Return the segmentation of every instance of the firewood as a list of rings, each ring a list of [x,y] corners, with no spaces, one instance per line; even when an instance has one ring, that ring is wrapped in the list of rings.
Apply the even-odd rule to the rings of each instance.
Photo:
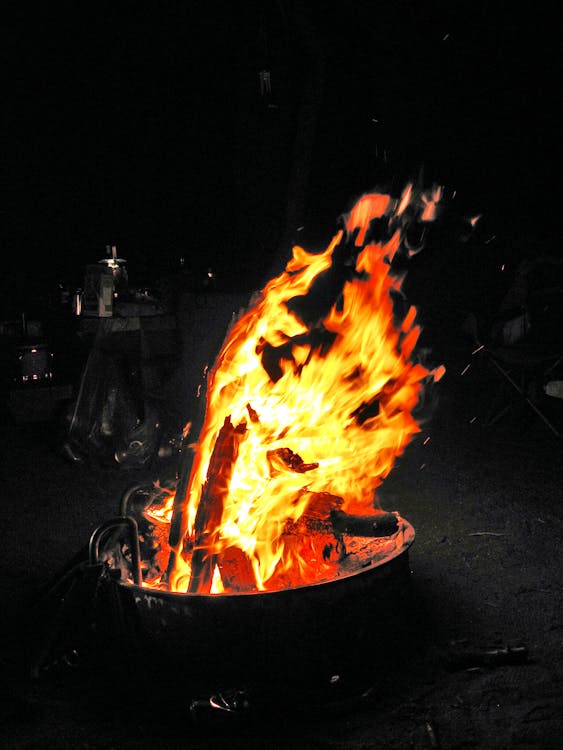
[[[261,423],[259,417],[257,413],[253,408],[249,402],[246,406],[249,417],[252,423],[257,424]]]
[[[394,513],[386,512],[380,512],[374,515],[354,515],[348,514],[340,510],[333,510],[330,514],[330,521],[334,530],[336,535],[348,534],[354,536],[379,537],[390,536],[398,531],[398,518]]]
[[[172,516],[170,526],[168,542],[170,551],[165,573],[163,577],[167,581],[175,566],[178,547],[186,532],[185,501],[191,473],[194,455],[190,433],[191,425],[188,424],[183,436],[181,449],[177,484],[174,499]]]
[[[318,463],[305,463],[301,457],[288,448],[285,447],[267,452],[267,457],[273,474],[281,468],[286,468],[297,473],[303,473],[318,468]]]
[[[343,502],[343,498],[327,492],[322,492],[318,493],[310,493],[311,497],[308,505],[304,513],[297,520],[288,520],[285,525],[283,534],[300,535],[307,535],[319,533],[333,534],[334,529],[331,517],[331,513],[340,508]]]
[[[202,490],[194,524],[192,566],[190,581],[188,587],[188,593],[210,593],[214,567],[217,561],[216,556],[212,551],[222,517],[225,499],[228,493],[231,476],[238,454],[239,444],[246,430],[246,422],[234,427],[229,417],[226,417],[215,443],[211,457],[206,480]]]
[[[325,518],[320,518],[312,517],[305,514],[295,520],[287,520],[284,526],[283,536],[289,535],[296,536],[306,536],[324,533],[333,534],[334,530],[332,523],[329,517]]]
[[[231,546],[221,551],[217,557],[217,564],[220,572],[223,585],[226,593],[236,593],[256,591],[257,586],[253,568],[249,557],[244,551],[235,546]]]
[[[306,511],[306,515],[313,518],[328,518],[331,512],[340,509],[343,503],[343,498],[327,492],[319,492],[315,493],[311,493],[311,499]]]
[[[334,530],[331,518],[331,513],[342,505],[344,498],[325,492],[311,493],[309,504],[304,513],[297,520],[288,520],[284,527],[282,538],[288,549],[292,549],[297,552],[301,558],[326,562],[334,562],[342,556],[345,548],[340,534]],[[284,578],[283,573],[280,580]]]

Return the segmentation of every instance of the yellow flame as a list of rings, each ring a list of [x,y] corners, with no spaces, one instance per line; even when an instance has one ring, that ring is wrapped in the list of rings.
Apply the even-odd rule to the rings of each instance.
[[[354,513],[373,513],[374,494],[420,426],[413,415],[426,381],[443,375],[443,367],[432,371],[411,359],[419,334],[414,306],[397,322],[391,293],[400,292],[402,280],[392,272],[391,261],[403,242],[399,219],[414,205],[421,221],[433,220],[441,193],[438,187],[417,202],[410,184],[396,203],[387,194],[367,194],[358,201],[324,253],[312,254],[296,246],[284,272],[267,284],[256,301],[233,326],[211,372],[208,384],[206,418],[197,446],[186,503],[187,539],[193,534],[195,518],[215,441],[227,416],[234,424],[247,423],[224,501],[221,524],[213,538],[211,555],[233,546],[242,550],[250,561],[258,589],[265,589],[275,573],[292,572],[294,582],[315,576],[307,568],[316,555],[305,556],[299,545],[291,544],[283,534],[288,522],[296,521],[305,513],[314,493],[330,493],[343,499],[342,510]],[[289,300],[307,295],[318,276],[332,267],[334,250],[357,229],[355,271],[343,285],[341,297],[311,329],[288,305]],[[386,220],[392,229],[389,241],[365,244],[373,219]],[[299,473],[275,458],[275,451],[288,448],[311,468]],[[189,562],[178,558],[173,587],[183,591]],[[265,361],[268,354],[275,363],[275,377]]]

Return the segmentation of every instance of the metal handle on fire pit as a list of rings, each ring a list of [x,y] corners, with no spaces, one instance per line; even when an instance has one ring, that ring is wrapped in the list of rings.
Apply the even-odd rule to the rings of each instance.
[[[131,500],[135,495],[137,493],[144,491],[154,492],[155,487],[154,483],[149,483],[146,482],[133,485],[126,490],[121,498],[120,511],[121,516],[125,517],[129,517],[129,504]]]
[[[140,546],[139,544],[138,527],[136,522],[132,517],[120,516],[108,520],[96,529],[91,536],[89,544],[89,558],[90,564],[94,565],[99,563],[99,552],[101,541],[106,534],[121,527],[126,527],[130,535],[130,543],[133,582],[137,585],[142,585]]]

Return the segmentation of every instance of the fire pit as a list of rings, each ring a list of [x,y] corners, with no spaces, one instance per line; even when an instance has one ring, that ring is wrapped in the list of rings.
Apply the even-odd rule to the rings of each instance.
[[[133,675],[140,691],[164,690],[180,702],[196,696],[211,696],[219,691],[235,688],[247,694],[254,704],[275,699],[289,703],[307,696],[322,703],[338,696],[362,693],[371,683],[373,665],[388,658],[387,650],[396,647],[396,633],[408,599],[410,573],[408,551],[415,538],[414,529],[406,520],[394,517],[398,529],[388,537],[344,535],[349,552],[333,580],[261,593],[195,594],[152,589],[133,582],[128,564],[116,561],[124,549],[127,560],[136,545],[136,527],[130,516],[113,519],[94,532],[89,549],[92,566],[109,559],[122,571],[120,579],[106,580],[99,606],[98,624],[103,623],[103,638],[126,662],[126,674]]]
[[[440,190],[419,194],[409,185],[398,200],[379,193],[364,195],[342,219],[342,225],[325,251],[313,254],[296,246],[283,274],[271,280],[233,324],[205,384],[205,416],[195,438],[193,424],[186,427],[176,480],[171,488],[156,484],[132,488],[123,499],[120,517],[98,528],[90,541],[90,564],[105,569],[109,634],[122,634],[123,648],[144,674],[176,691],[178,684],[195,691],[247,685],[311,686],[334,685],[366,663],[366,654],[389,636],[409,580],[408,550],[414,539],[414,528],[398,513],[381,510],[376,491],[419,428],[420,409],[426,387],[441,376],[444,368],[428,369],[414,353],[419,333],[414,307],[405,306],[396,261],[405,250],[403,236],[409,223],[433,221]]]

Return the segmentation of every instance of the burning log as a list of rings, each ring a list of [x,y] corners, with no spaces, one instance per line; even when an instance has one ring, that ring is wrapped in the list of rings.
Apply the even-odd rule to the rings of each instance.
[[[213,571],[218,557],[212,551],[218,527],[221,521],[225,499],[228,493],[230,479],[238,454],[238,448],[241,440],[246,431],[246,423],[242,422],[237,427],[233,426],[230,417],[226,417],[223,425],[217,437],[211,457],[206,481],[203,487],[194,525],[192,564],[191,576],[188,588],[188,593],[210,593]]]
[[[319,463],[305,463],[301,457],[286,447],[267,452],[267,456],[271,469],[272,473],[276,473],[276,469],[285,468],[297,473],[303,473],[318,468]]]
[[[343,547],[340,536],[335,532],[331,519],[331,512],[342,506],[343,498],[327,492],[311,493],[311,498],[308,506],[304,513],[296,520],[287,520],[281,538],[287,548],[292,548],[300,558],[307,558],[321,560],[325,563],[336,563],[342,555]]]
[[[399,528],[398,516],[394,513],[382,511],[372,515],[357,515],[349,514],[341,510],[344,499],[326,492],[312,493],[312,499],[305,513],[295,521],[287,521],[283,534],[309,534],[318,532],[333,533],[338,540],[345,534],[353,536],[374,537],[381,537],[390,536],[397,532]]]
[[[311,493],[311,500],[305,512],[296,520],[288,520],[285,525],[283,535],[304,536],[320,533],[325,533],[333,536],[334,528],[330,516],[335,508],[340,508],[344,499],[326,492],[319,493]]]
[[[381,537],[390,536],[398,531],[398,518],[394,513],[386,512],[381,512],[374,515],[351,515],[339,510],[332,510],[330,516],[330,521],[335,531],[338,535],[347,534],[354,536],[375,537]]]
[[[257,413],[253,408],[249,402],[246,406],[249,417],[252,423],[257,424],[261,421],[260,420],[259,417]]]
[[[312,557],[321,557],[325,563],[342,562],[349,554],[353,553],[353,549],[348,549],[346,537],[362,537],[377,538],[390,537],[399,531],[399,521],[396,514],[382,511],[374,515],[352,515],[341,510],[343,498],[326,493],[314,493],[310,505],[302,516],[295,521],[288,521],[285,526],[282,538],[295,549],[300,547],[302,556],[306,547],[311,548]]]
[[[177,551],[184,536],[186,531],[185,508],[185,501],[194,455],[189,438],[191,426],[189,423],[184,432],[180,454],[180,462],[178,474],[178,481],[175,492],[173,510],[169,532],[168,542],[170,549],[167,568],[164,577],[167,581],[175,566]]]
[[[220,552],[217,558],[217,565],[220,572],[223,585],[226,593],[233,593],[251,592],[257,590],[255,575],[250,559],[244,551],[235,546],[230,546]]]

